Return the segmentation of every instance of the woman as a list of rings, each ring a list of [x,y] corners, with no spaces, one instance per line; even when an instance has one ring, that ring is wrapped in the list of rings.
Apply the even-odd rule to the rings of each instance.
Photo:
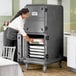
[[[16,46],[17,47],[17,33],[19,32],[23,37],[26,41],[33,42],[33,40],[34,39],[30,38],[29,37],[26,33],[23,28],[24,28],[24,20],[28,18],[29,16],[29,12],[28,8],[24,8],[20,10],[10,22],[7,28],[4,33],[4,46]],[[17,61],[17,49],[16,49],[15,53],[14,60]]]

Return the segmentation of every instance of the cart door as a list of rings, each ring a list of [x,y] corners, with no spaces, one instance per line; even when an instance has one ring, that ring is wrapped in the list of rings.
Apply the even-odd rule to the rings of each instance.
[[[27,5],[26,8],[28,8],[30,12],[30,16],[27,20],[26,18],[25,25],[25,31],[28,32],[44,32],[44,6],[36,5]]]

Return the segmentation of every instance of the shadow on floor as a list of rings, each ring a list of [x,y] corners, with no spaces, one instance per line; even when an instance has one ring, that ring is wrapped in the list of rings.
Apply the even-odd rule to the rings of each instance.
[[[25,69],[25,65],[21,65],[21,67],[24,72],[23,71],[24,75],[25,76],[76,76],[76,73],[72,72],[69,68],[67,68],[66,62],[62,62],[62,68],[59,68],[58,64],[56,63],[48,65],[48,67],[45,74],[42,70],[42,66],[40,65],[30,64],[28,70]]]

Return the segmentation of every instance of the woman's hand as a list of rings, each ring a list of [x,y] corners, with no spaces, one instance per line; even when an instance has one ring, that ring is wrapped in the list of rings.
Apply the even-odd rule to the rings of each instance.
[[[44,39],[41,39],[42,42],[44,42]]]
[[[30,38],[30,40],[28,41],[33,43],[34,41],[34,39]]]
[[[34,40],[27,35],[28,36],[23,36],[26,41],[30,42],[34,42]]]

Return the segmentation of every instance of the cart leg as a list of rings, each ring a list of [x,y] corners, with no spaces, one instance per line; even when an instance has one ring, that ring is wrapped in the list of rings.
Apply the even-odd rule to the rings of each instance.
[[[62,61],[59,61],[59,67],[62,68]]]
[[[26,63],[25,66],[26,70],[28,70],[28,63]]]
[[[43,65],[43,71],[45,74],[47,67],[46,65]]]

